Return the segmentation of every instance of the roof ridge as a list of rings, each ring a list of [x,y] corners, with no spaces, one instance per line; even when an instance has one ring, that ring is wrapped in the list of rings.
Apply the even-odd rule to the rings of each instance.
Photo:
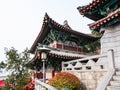
[[[45,14],[43,22],[44,21],[43,25],[44,23],[48,23],[48,22],[53,24],[58,27],[68,32],[71,31],[73,33],[84,35],[86,36],[86,35],[90,37],[96,37],[96,36],[88,34],[83,33],[78,31],[71,28],[69,28],[65,26],[60,24],[54,20],[50,17],[49,16],[46,12]]]

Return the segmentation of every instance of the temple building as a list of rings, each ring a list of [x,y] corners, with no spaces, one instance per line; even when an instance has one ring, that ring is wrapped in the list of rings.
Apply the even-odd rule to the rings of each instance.
[[[43,24],[40,32],[32,46],[30,50],[31,53],[34,53],[37,45],[38,45],[39,42],[40,44],[49,46],[53,48],[56,48],[64,50],[69,50],[73,51],[82,52],[82,46],[86,44],[94,41],[98,39],[98,38],[94,36],[81,33],[72,29],[68,24],[67,20],[64,21],[64,25],[61,25],[56,22],[50,18],[46,13],[43,21]]]
[[[86,87],[87,90],[120,90],[120,81],[119,77],[120,73],[120,43],[120,0],[94,0],[88,5],[84,6],[80,6],[77,8],[80,14],[94,21],[92,22],[94,23],[89,24],[89,28],[94,31],[100,32],[104,31],[104,33],[102,37],[96,37],[92,35],[84,34],[72,29],[68,24],[67,20],[64,21],[64,25],[62,25],[58,23],[51,18],[46,14],[45,14],[41,30],[33,44],[30,50],[30,52],[34,54],[34,55],[33,59],[29,62],[34,70],[36,70],[35,78],[36,77],[40,79],[44,76],[42,72],[43,70],[42,58],[41,57],[43,56],[40,51],[38,51],[39,48],[44,47],[48,48],[50,50],[47,54],[48,59],[45,63],[46,73],[50,72],[48,76],[46,74],[46,78],[50,78],[54,76],[56,71],[57,72],[62,71],[70,72],[76,75]],[[101,51],[100,55],[94,55],[90,56],[90,55],[85,53],[83,47],[89,43],[91,43],[99,39],[100,39],[101,45]],[[51,87],[41,84],[41,86],[42,86],[49,89]]]
[[[99,32],[104,31],[104,33],[102,37],[101,38],[101,55],[105,55],[106,54],[110,51],[112,51],[112,53],[110,56],[108,53],[108,57],[111,56],[112,56],[111,60],[105,57],[100,57],[97,63],[98,64],[104,65],[109,68],[106,69],[108,69],[104,76],[101,80],[100,83],[98,83],[96,88],[90,89],[93,90],[120,90],[120,79],[117,77],[119,77],[120,69],[120,0],[93,0],[89,5],[83,6],[81,8],[81,6],[77,8],[81,15],[82,15],[94,21],[93,23],[89,24],[89,28],[92,30]],[[100,76],[99,79],[100,81]]]
[[[82,7],[78,7],[78,11],[79,9],[80,14],[90,19],[95,21],[94,23],[90,24],[89,23],[89,28],[92,30],[99,31],[97,32],[105,31],[105,32],[101,39],[101,52],[102,54],[107,52],[109,49],[113,49],[114,51],[116,67],[120,67],[120,54],[119,56],[120,50],[120,36],[119,38],[120,30],[120,0],[96,0],[94,1],[88,5]]]
[[[32,69],[34,69],[38,72],[42,74],[42,63],[41,58],[39,53],[37,53],[37,47],[46,47],[50,49],[50,51],[47,57],[48,57],[48,59],[45,65],[47,69],[47,72],[50,71],[50,73],[54,71],[54,72],[59,71],[61,71],[61,63],[64,61],[68,61],[78,59],[89,56],[89,55],[84,52],[83,50],[83,46],[87,44],[95,41],[99,39],[99,38],[89,34],[84,34],[75,30],[72,29],[68,24],[67,20],[64,21],[64,25],[62,25],[58,23],[51,18],[46,14],[45,14],[42,26],[39,34],[38,35],[31,48],[30,51],[33,54],[35,54],[33,58],[29,63],[32,65]],[[38,75],[37,76],[37,77],[42,78],[42,76]],[[51,76],[54,76],[54,73],[52,73],[53,75]]]

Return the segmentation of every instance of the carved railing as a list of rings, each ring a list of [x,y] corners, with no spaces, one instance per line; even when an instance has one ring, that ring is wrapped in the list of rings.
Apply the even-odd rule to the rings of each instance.
[[[62,71],[67,71],[72,72],[76,71],[74,72],[84,72],[91,71],[89,72],[97,71],[95,72],[103,71],[107,71],[107,72],[103,78],[102,77],[101,81],[99,85],[97,85],[97,89],[95,90],[105,90],[111,79],[114,74],[115,70],[114,63],[114,59],[113,50],[108,50],[108,53],[105,54],[92,56],[80,59],[70,61],[66,62],[62,62]],[[103,60],[102,62],[99,60]]]
[[[45,83],[40,81],[41,80],[35,79],[35,90],[59,90],[57,89],[56,88]]]
[[[96,90],[106,90],[107,87],[109,83],[112,78],[113,74],[114,76],[115,70],[113,69],[110,70],[110,68],[107,73],[105,75],[102,80],[97,87]]]
[[[109,65],[107,73],[105,75],[102,80],[97,87],[96,90],[106,90],[107,86],[109,85],[110,81],[115,73],[115,68],[114,55],[113,50],[112,49],[108,51],[108,67]]]
[[[70,61],[66,62],[62,62],[62,71],[81,71],[79,72],[86,71],[100,71],[103,70],[101,71],[105,70],[106,71],[107,70],[106,66],[107,68],[107,63],[98,63],[99,58],[100,58],[106,57],[107,59],[107,54],[102,54],[104,55],[97,55],[84,58]]]

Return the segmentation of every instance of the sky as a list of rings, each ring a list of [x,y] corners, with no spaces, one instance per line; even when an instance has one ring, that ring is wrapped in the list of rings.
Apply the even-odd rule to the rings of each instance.
[[[54,20],[60,24],[63,24],[64,20],[67,20],[68,22],[68,23],[72,29],[83,33],[91,33],[87,24],[94,22],[81,15],[80,14],[77,9],[78,6],[81,6],[89,4],[93,0],[0,0],[0,61],[2,61],[6,60],[5,56],[4,52],[5,53],[4,49],[5,47],[9,49],[12,47],[13,47],[20,52],[24,51],[26,48],[30,49],[30,48],[34,42],[39,32],[40,32],[43,21],[43,19],[46,12],[53,20]]]

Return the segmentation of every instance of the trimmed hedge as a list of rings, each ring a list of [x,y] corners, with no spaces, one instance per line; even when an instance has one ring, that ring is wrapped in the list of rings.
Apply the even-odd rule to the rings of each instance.
[[[57,88],[57,89],[68,88],[70,90],[75,90],[80,89],[81,83],[79,79],[74,75],[70,73],[66,72],[59,72],[61,73],[57,73],[51,80],[49,80],[48,84]]]

